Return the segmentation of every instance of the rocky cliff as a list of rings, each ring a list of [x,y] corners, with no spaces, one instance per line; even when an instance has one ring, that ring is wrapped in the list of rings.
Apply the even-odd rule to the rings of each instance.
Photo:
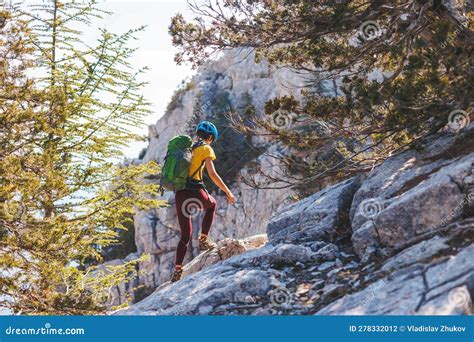
[[[333,185],[299,202],[284,205],[271,219],[266,228],[269,241],[261,247],[248,250],[236,248],[226,260],[214,259],[211,266],[205,253],[200,255],[192,262],[200,265],[195,272],[190,272],[181,280],[172,284],[166,283],[142,301],[116,313],[124,315],[269,314],[473,314],[474,287],[474,124],[457,133],[444,132],[427,140],[416,150],[411,150],[392,157],[368,174]],[[253,228],[236,235],[253,234]]]
[[[149,144],[141,158],[131,162],[140,163],[155,160],[162,163],[169,139],[175,135],[188,133],[192,120],[215,119],[216,113],[220,114],[227,109],[216,108],[224,97],[227,108],[239,108],[245,105],[252,105],[257,115],[262,115],[265,102],[274,97],[282,95],[294,95],[298,98],[304,79],[284,68],[274,69],[264,62],[258,64],[254,63],[254,54],[246,49],[228,51],[223,57],[200,68],[197,73],[183,88],[176,92],[164,115],[156,124],[149,127]],[[129,297],[134,301],[145,296],[159,285],[168,280],[174,267],[175,250],[179,239],[179,228],[177,222],[173,193],[165,193],[164,198],[169,202],[169,207],[140,212],[134,216],[136,252],[129,255],[123,260],[114,260],[108,263],[115,264],[134,259],[143,254],[148,254],[150,259],[139,264],[140,275],[135,281],[115,288],[111,304],[121,304]],[[270,157],[265,152],[267,147],[263,139],[253,138],[247,157],[258,147],[264,151],[245,163],[241,162],[246,156],[236,156],[239,163],[235,163],[237,170],[233,170],[237,174],[231,188],[236,197],[236,204],[228,208],[225,197],[214,192],[218,205],[215,222],[211,231],[211,237],[218,241],[226,238],[241,239],[265,232],[269,217],[292,193],[288,190],[255,190],[245,185],[237,176],[241,173],[251,173],[254,164],[270,169],[275,167]],[[200,228],[201,215],[193,218],[194,238],[189,249],[186,263],[197,255],[196,241]],[[247,142],[227,141],[220,139],[215,144],[246,144]],[[278,146],[271,146],[267,152],[274,154],[279,152]],[[221,133],[232,128],[219,126]],[[218,161],[222,156],[217,154]]]

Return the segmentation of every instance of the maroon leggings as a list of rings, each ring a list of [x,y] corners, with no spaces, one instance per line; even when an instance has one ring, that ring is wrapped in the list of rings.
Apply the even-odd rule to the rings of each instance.
[[[182,265],[184,259],[186,254],[188,244],[190,240],[192,232],[192,224],[191,220],[198,215],[201,210],[205,210],[205,213],[202,222],[201,234],[207,235],[208,234],[212,224],[216,209],[216,200],[203,189],[199,190],[191,190],[185,189],[176,192],[175,196],[176,208],[181,234],[177,249],[176,260],[176,265]]]

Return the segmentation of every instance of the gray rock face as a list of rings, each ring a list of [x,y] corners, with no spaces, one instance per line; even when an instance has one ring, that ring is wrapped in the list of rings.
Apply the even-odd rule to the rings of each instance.
[[[392,247],[402,242],[427,232],[439,229],[462,216],[465,205],[469,204],[474,198],[471,185],[471,180],[473,175],[474,147],[465,144],[474,143],[474,126],[472,125],[462,134],[458,136],[445,135],[438,139],[427,143],[426,150],[421,152],[409,151],[386,161],[382,166],[369,175],[355,195],[351,210],[353,235],[352,239],[357,253],[362,257],[370,246]],[[459,150],[466,154],[459,155]]]
[[[445,243],[448,239],[445,237],[436,236],[428,240],[423,241],[415,245],[403,250],[403,251],[393,257],[387,262],[383,265],[382,270],[385,271],[390,271],[398,269],[402,267],[406,267],[421,261],[426,260],[431,258],[437,254],[449,248],[449,246]]]
[[[344,225],[342,212],[349,209],[352,197],[358,186],[358,179],[349,179],[347,181],[334,185],[282,210],[279,214],[273,217],[267,228],[267,234],[271,243],[278,243],[282,242],[291,243],[300,243],[318,240],[333,241],[344,236],[351,232]]]
[[[200,254],[184,267],[183,272],[183,277],[184,277],[197,272],[204,268],[217,263],[223,260],[225,260],[235,255],[241,254],[248,250],[260,247],[267,241],[266,236],[262,234],[245,240],[227,239],[222,240],[217,243],[217,248]]]
[[[340,295],[347,285],[341,284],[333,286],[325,281],[326,273],[338,267],[341,268],[350,262],[348,258],[344,264],[338,257],[340,252],[337,246],[320,240],[320,247],[317,252],[304,245],[308,242],[313,246],[314,239],[338,240],[342,215],[348,216],[350,200],[357,185],[356,180],[352,179],[327,189],[291,207],[271,220],[269,227],[277,227],[285,222],[298,222],[298,218],[305,217],[302,212],[311,211],[315,213],[315,208],[325,208],[327,219],[316,221],[314,227],[309,224],[311,220],[307,216],[306,227],[309,231],[297,230],[298,236],[293,228],[287,231],[291,238],[280,243],[276,237],[266,245],[219,262],[218,257],[204,254],[188,265],[190,271],[184,279],[174,284],[164,284],[144,300],[116,314],[191,314],[230,313],[259,307],[258,314],[267,314],[278,308],[291,306],[293,296],[287,287],[287,280],[297,276],[299,270],[314,266],[320,260],[327,260],[327,267],[318,272],[313,272],[314,277],[322,282],[322,296],[328,300]],[[308,295],[319,296],[310,285],[297,288],[298,295],[305,299]],[[173,292],[181,293],[183,297],[196,296],[192,301],[187,300],[179,303],[167,298]],[[206,264],[208,259],[218,263],[212,266],[208,266],[196,273],[195,263],[199,265]],[[194,289],[198,287],[207,294],[197,299],[199,291],[193,294],[184,289]],[[333,272],[332,278],[337,278],[337,272]],[[200,277],[206,277],[207,281]],[[345,236],[351,235],[346,232]]]
[[[355,315],[364,314],[473,314],[472,299],[474,290],[474,220],[472,208],[473,170],[474,160],[473,145],[458,145],[471,141],[472,127],[458,136],[444,135],[431,141],[425,150],[419,152],[409,151],[391,159],[373,172],[360,184],[351,179],[329,187],[295,204],[285,207],[272,217],[268,225],[269,242],[261,247],[246,251],[222,261],[215,259],[209,265],[201,258],[206,267],[173,284],[164,284],[144,300],[114,314],[187,314],[264,315],[295,314]]]
[[[267,297],[270,290],[278,285],[277,275],[278,271],[261,267],[271,262],[289,262],[288,257],[295,259],[302,255],[300,249],[305,247],[296,247],[296,251],[282,245],[277,247],[268,246],[248,252],[243,255],[233,257],[216,265],[204,269],[200,272],[190,275],[175,283],[168,283],[163,285],[154,293],[142,301],[125,310],[120,310],[115,314],[126,315],[151,315],[155,314],[170,315],[207,314],[214,312],[219,307],[233,306],[243,304],[251,304],[259,297]]]
[[[424,264],[417,264],[397,272],[370,285],[362,291],[346,296],[332,303],[316,313],[324,315],[365,315],[369,314],[380,315],[386,314],[395,315],[418,314],[435,315],[466,314],[472,313],[472,304],[470,296],[465,286],[468,276],[474,274],[472,262],[474,258],[474,246],[471,245],[456,255],[446,259],[442,263]]]

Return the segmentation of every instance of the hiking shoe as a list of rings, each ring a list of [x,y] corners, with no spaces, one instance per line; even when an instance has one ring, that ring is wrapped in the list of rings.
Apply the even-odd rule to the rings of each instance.
[[[175,271],[174,271],[170,281],[173,282],[175,282],[181,279],[183,271],[182,269],[175,269]]]
[[[199,238],[199,247],[201,251],[205,251],[214,249],[218,246],[207,237],[203,237],[205,238]]]

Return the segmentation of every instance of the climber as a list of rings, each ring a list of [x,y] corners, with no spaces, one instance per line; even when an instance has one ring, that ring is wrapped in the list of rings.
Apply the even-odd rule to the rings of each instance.
[[[193,146],[193,152],[185,189],[176,192],[175,198],[177,213],[181,234],[177,248],[175,268],[171,281],[174,282],[180,279],[182,274],[182,266],[190,239],[192,232],[192,224],[191,219],[196,210],[204,210],[201,233],[199,237],[199,247],[201,251],[209,250],[215,248],[216,244],[210,240],[208,236],[213,220],[216,209],[216,200],[209,194],[204,185],[203,180],[203,171],[205,167],[211,180],[226,194],[228,203],[233,204],[235,200],[234,196],[218,174],[215,169],[213,161],[216,159],[215,153],[210,145],[218,139],[218,131],[215,125],[208,121],[202,121],[196,128],[197,141]]]

